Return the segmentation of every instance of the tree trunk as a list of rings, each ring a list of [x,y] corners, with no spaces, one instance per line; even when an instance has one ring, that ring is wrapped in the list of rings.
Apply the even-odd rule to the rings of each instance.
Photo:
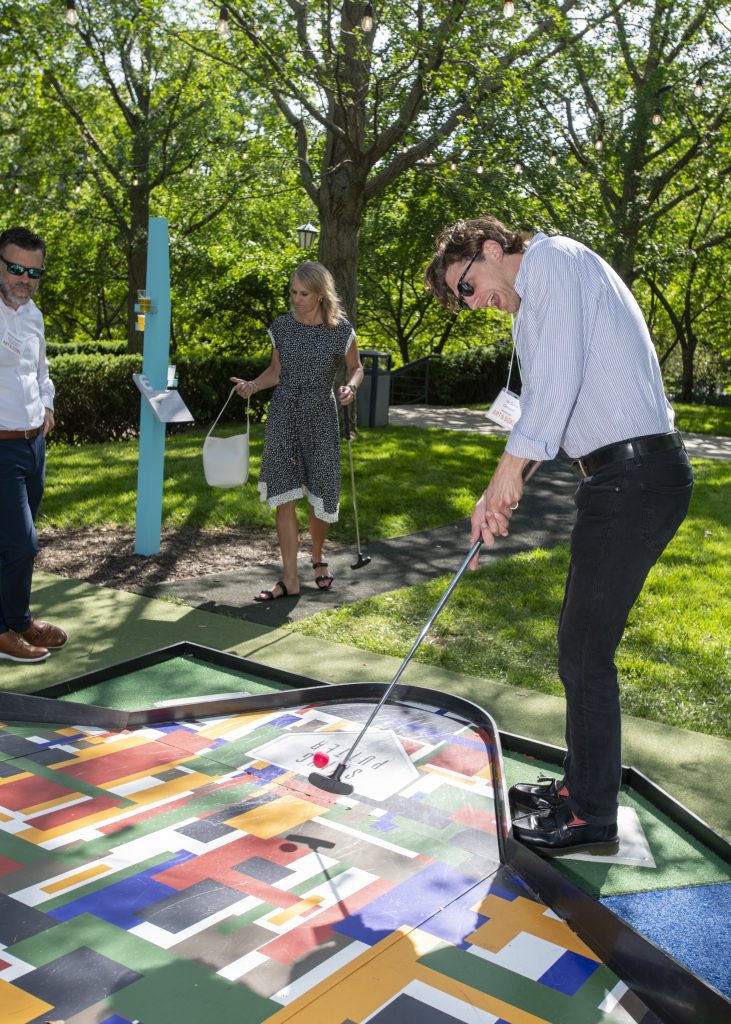
[[[341,172],[320,189],[319,217],[320,221],[319,259],[332,273],[339,296],[351,323],[357,330],[357,285],[360,232],[365,205],[362,195],[362,188],[353,180],[351,175]]]

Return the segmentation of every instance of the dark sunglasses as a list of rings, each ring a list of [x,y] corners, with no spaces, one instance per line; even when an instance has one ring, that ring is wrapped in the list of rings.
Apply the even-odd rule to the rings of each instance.
[[[464,299],[470,297],[474,294],[474,286],[464,281],[465,277],[471,268],[476,259],[480,254],[481,249],[478,249],[469,262],[460,276],[456,286],[456,290],[459,300],[460,308],[469,308]]]
[[[45,271],[45,268],[26,267],[21,264],[9,261],[2,256],[0,258],[6,265],[8,273],[13,276],[20,277],[27,273],[30,279],[37,280],[41,279]]]

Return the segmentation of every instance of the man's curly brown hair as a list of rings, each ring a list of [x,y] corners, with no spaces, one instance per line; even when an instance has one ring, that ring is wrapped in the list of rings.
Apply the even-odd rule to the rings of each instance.
[[[512,231],[496,218],[491,216],[485,216],[474,219],[457,221],[454,225],[444,227],[435,241],[435,253],[425,273],[425,283],[427,288],[445,308],[456,312],[460,307],[459,300],[447,285],[445,279],[446,272],[452,264],[472,259],[482,248],[485,241],[496,241],[506,254],[525,253],[528,242],[526,235]]]

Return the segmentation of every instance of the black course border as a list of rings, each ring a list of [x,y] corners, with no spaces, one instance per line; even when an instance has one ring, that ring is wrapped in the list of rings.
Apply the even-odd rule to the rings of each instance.
[[[501,860],[514,870],[601,958],[665,1024],[729,1024],[731,1003],[717,990],[685,967],[560,873],[549,860],[541,858],[513,838],[502,769],[501,748],[560,765],[564,752],[561,748],[513,734],[499,732],[490,714],[466,699],[427,688],[402,685],[394,702],[446,711],[483,732],[496,778],[496,807]],[[180,656],[191,656],[217,666],[250,673],[294,688],[299,703],[319,703],[326,687],[329,703],[348,703],[356,699],[379,700],[387,683],[334,684],[281,670],[235,655],[186,641],[49,686],[32,694],[0,693],[0,711],[4,720],[71,721],[125,728],[153,722],[243,711],[273,710],[291,705],[293,693],[283,691],[240,698],[216,699],[127,712],[90,705],[67,705],[53,699]],[[730,865],[731,844],[637,769],[623,766],[622,780]]]

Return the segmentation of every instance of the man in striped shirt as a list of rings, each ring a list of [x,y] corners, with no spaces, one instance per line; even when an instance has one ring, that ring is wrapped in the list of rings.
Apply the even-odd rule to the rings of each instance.
[[[582,479],[574,498],[577,512],[571,539],[570,561],[558,629],[558,671],[566,692],[566,755],[562,779],[515,785],[510,792],[512,808],[523,813],[514,822],[514,835],[544,857],[585,850],[612,853],[618,848],[617,811],[621,769],[621,721],[615,653],[631,610],[651,569],[685,517],[692,492],[692,471],[679,434],[673,428],[673,413],[665,397],[656,353],[639,306],[624,282],[598,255],[574,239],[537,233],[528,241],[493,217],[458,222],[442,231],[426,275],[427,286],[446,308],[495,308],[513,315],[513,332],[521,373],[520,413],[499,463],[472,515],[472,537],[489,545],[508,532],[510,518],[523,494],[523,474],[532,462],[554,459],[561,447],[574,462]]]

